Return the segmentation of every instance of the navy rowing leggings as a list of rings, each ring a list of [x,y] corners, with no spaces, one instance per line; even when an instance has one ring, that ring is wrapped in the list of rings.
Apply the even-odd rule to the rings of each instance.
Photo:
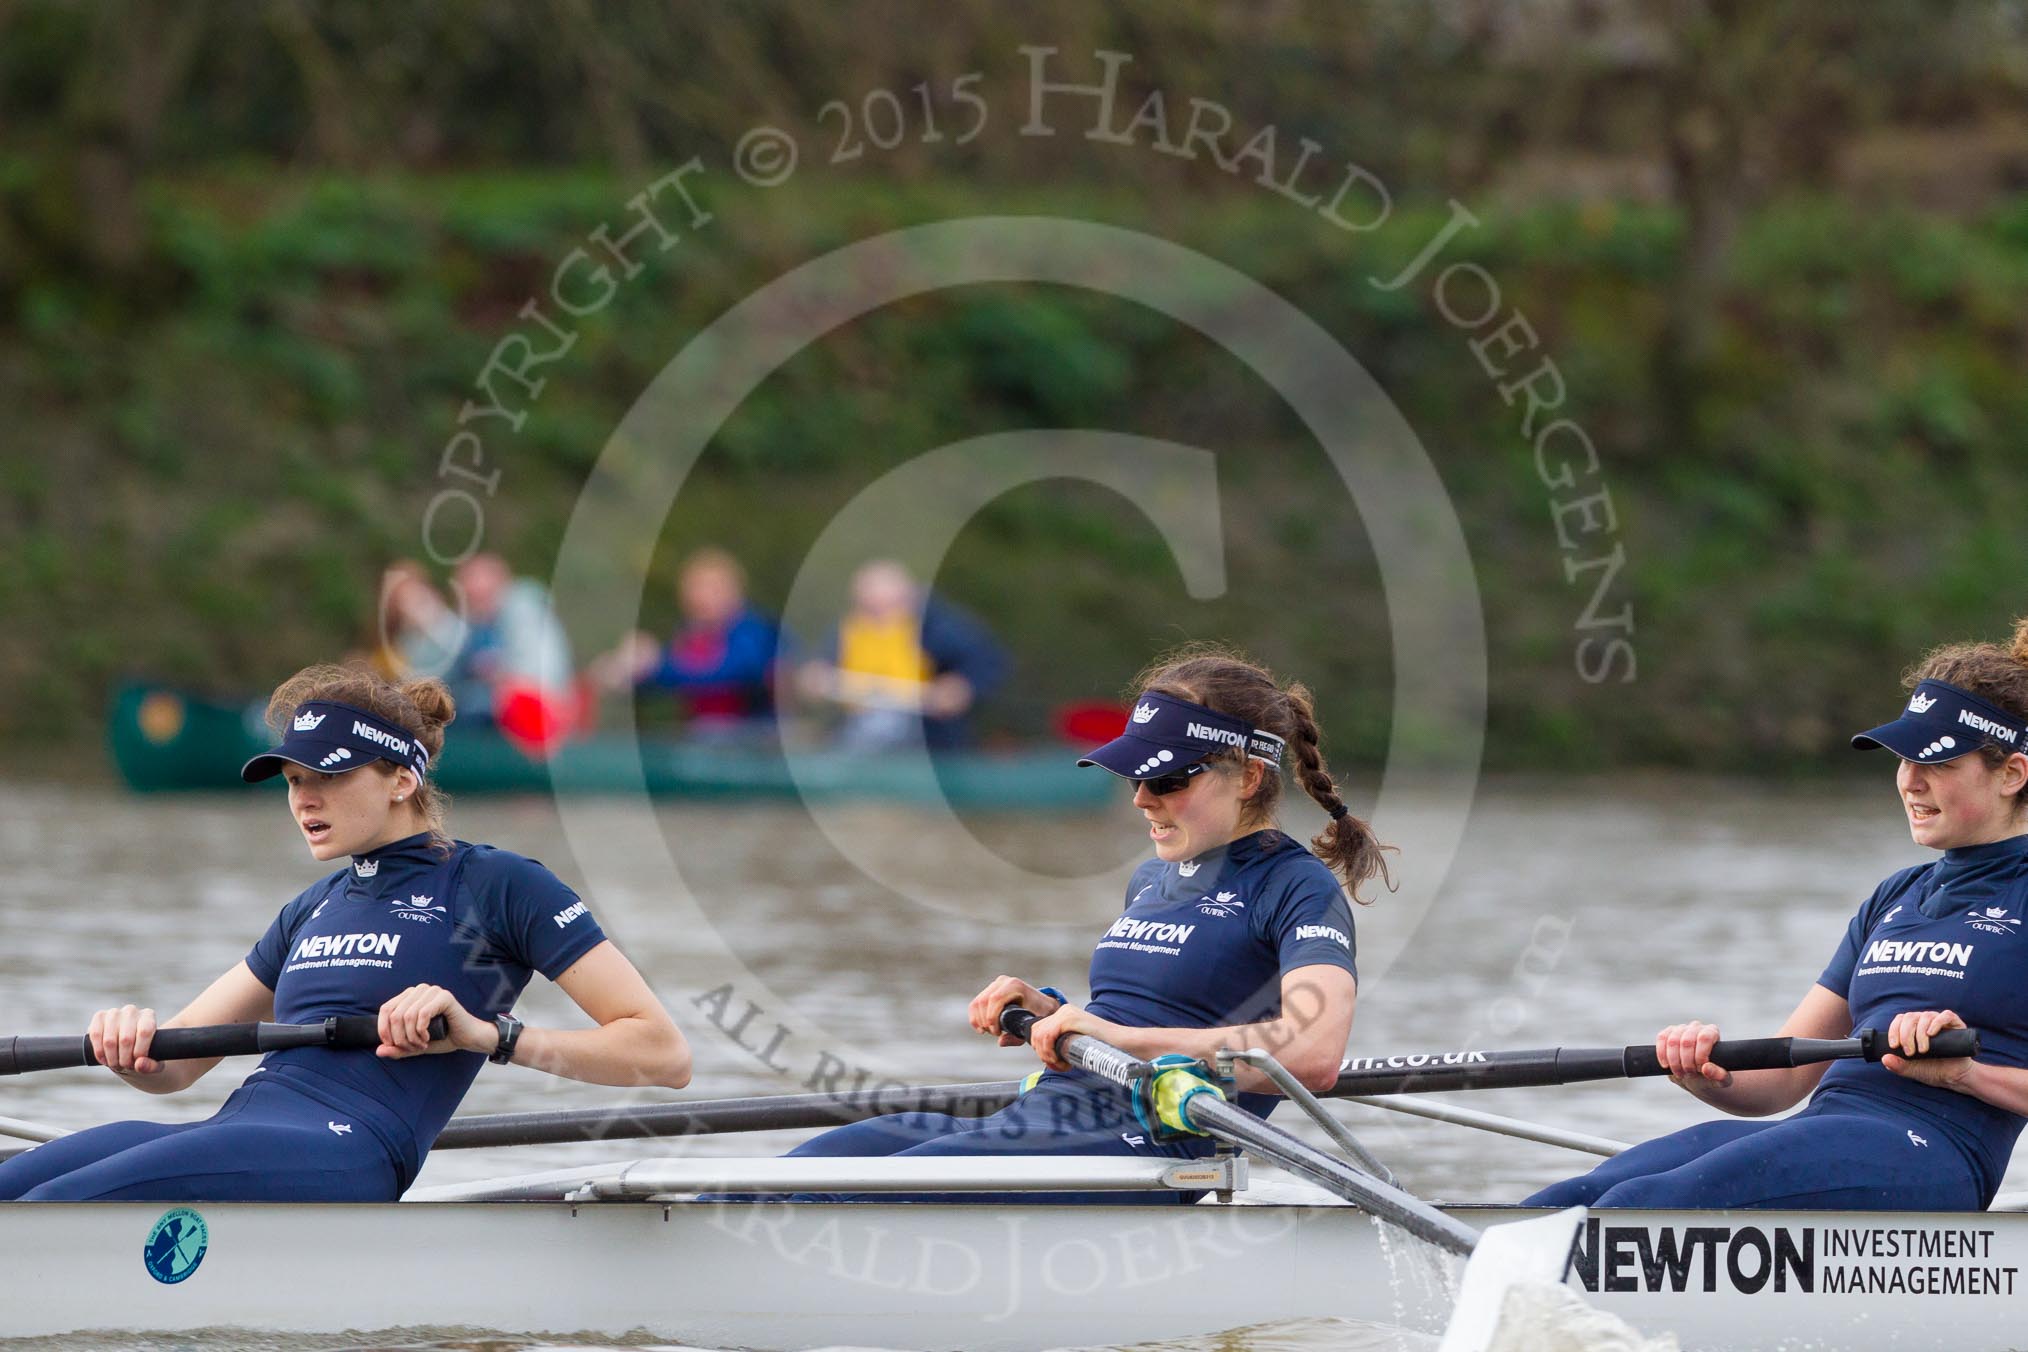
[[[116,1122],[85,1130],[36,1147],[0,1164],[0,1200],[287,1201],[394,1201],[401,1191],[396,1165],[385,1146],[365,1126],[276,1082],[263,1080],[240,1086],[210,1120],[191,1123]]]
[[[1957,1149],[1937,1133],[1924,1134],[1900,1122],[1860,1113],[1808,1111],[1775,1122],[1726,1119],[1700,1124],[1633,1147],[1582,1176],[1551,1185],[1527,1199],[1527,1205],[1621,1208],[1685,1208],[1907,1210],[1980,1210],[1989,1200],[1971,1167]]]
[[[1125,1095],[1104,1095],[1044,1088],[1032,1091],[992,1116],[971,1119],[924,1112],[879,1117],[833,1129],[789,1151],[789,1157],[972,1157],[999,1154],[1015,1156],[1097,1156],[1145,1159],[1195,1159],[1211,1152],[1212,1142],[1198,1137],[1156,1142],[1134,1118],[1121,1115]],[[805,1196],[799,1200],[850,1201],[982,1201],[998,1203],[1110,1204],[1133,1203],[1166,1205],[1196,1201],[1202,1193],[1164,1190],[1147,1192],[964,1194],[864,1194]]]

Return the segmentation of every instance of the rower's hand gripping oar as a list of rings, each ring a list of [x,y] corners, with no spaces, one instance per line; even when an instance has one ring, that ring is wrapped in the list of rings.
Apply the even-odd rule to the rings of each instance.
[[[1610,1079],[1647,1077],[1666,1074],[1652,1044],[1615,1048],[1556,1048],[1502,1051],[1466,1051],[1348,1059],[1328,1096],[1454,1091],[1485,1088],[1545,1086]],[[1929,1051],[1918,1055],[1890,1048],[1884,1030],[1867,1028],[1844,1040],[1787,1037],[1723,1040],[1715,1045],[1708,1062],[1732,1071],[1787,1068],[1844,1059],[1878,1062],[1889,1053],[1916,1060],[1976,1056],[1980,1051],[1979,1034],[1973,1029],[1950,1029],[1931,1036]]]
[[[336,1016],[308,1024],[248,1023],[157,1029],[146,1054],[152,1060],[174,1060],[260,1054],[303,1047],[321,1047],[351,1050],[371,1050],[381,1045],[377,1015]],[[50,1069],[87,1067],[99,1064],[87,1035],[0,1037],[0,1076]],[[432,1019],[428,1029],[432,1042],[448,1036],[448,1024],[442,1015]]]

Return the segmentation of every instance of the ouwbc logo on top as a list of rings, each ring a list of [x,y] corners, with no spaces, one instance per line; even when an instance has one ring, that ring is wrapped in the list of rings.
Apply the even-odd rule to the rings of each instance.
[[[394,909],[394,918],[407,921],[432,923],[448,918],[447,907],[433,904],[433,896],[412,894],[406,902],[398,897],[389,899],[389,903]]]
[[[1208,896],[1201,898],[1196,910],[1204,914],[1221,917],[1229,917],[1239,913],[1245,906],[1245,901],[1232,891],[1219,891],[1214,897]]]
[[[1984,932],[2007,935],[2018,933],[2022,921],[2017,917],[2012,916],[2005,906],[1990,906],[1974,909],[1964,917],[1969,925]]]

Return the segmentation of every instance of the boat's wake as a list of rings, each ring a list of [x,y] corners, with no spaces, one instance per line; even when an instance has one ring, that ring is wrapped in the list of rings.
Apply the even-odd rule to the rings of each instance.
[[[1486,1352],[1678,1352],[1678,1341],[1671,1334],[1649,1340],[1624,1321],[1588,1304],[1579,1293],[1563,1285],[1539,1282],[1516,1282],[1505,1294],[1498,1325]]]

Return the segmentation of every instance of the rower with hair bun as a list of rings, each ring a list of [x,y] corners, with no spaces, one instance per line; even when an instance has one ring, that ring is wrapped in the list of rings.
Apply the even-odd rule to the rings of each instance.
[[[1155,852],[1130,877],[1123,914],[1107,926],[1090,961],[1090,1001],[1080,1005],[1055,988],[1004,975],[989,983],[969,1004],[971,1027],[1009,1046],[1020,1040],[1001,1031],[1001,1012],[1016,1003],[1040,1016],[1028,1038],[1047,1068],[1014,1104],[982,1120],[916,1112],[869,1120],[832,1130],[792,1151],[797,1156],[1098,1155],[1197,1158],[1212,1150],[1207,1136],[1167,1134],[1112,1083],[1066,1064],[1056,1049],[1066,1034],[1090,1034],[1141,1059],[1175,1054],[1210,1063],[1221,1049],[1269,1051],[1312,1090],[1334,1084],[1352,1024],[1356,994],[1353,923],[1346,896],[1386,872],[1383,849],[1366,823],[1350,813],[1326,767],[1310,692],[1225,649],[1196,646],[1159,661],[1136,682],[1138,695],[1123,734],[1082,758],[1130,782]],[[1276,828],[1286,775],[1330,815],[1310,850]],[[1264,1117],[1280,1100],[1265,1077],[1243,1063],[1236,1067],[1241,1105]],[[1008,1194],[1006,1201],[1188,1201],[1192,1193],[1166,1194]]]
[[[1852,738],[1855,748],[1885,747],[1899,757],[1896,781],[1912,840],[1944,856],[1889,876],[1858,911],[1832,960],[1780,1032],[1790,1037],[1843,1038],[1857,1026],[1887,1026],[1889,1046],[1923,1055],[1943,1030],[1971,1027],[1980,1034],[1979,1056],[1855,1061],[1733,1073],[1711,1060],[1719,1029],[1695,1020],[1663,1029],[1655,1053],[1677,1084],[1712,1105],[1746,1118],[1780,1113],[1810,1095],[1808,1107],[1780,1122],[1707,1122],[1635,1147],[1584,1175],[1537,1192],[1530,1205],[1980,1211],[1991,1203],[2028,1114],[2028,818],[2028,618],[2016,624],[2011,644],[1961,643],[1932,650],[1905,678],[1911,694],[1899,719]]]
[[[94,1014],[88,1034],[94,1058],[138,1089],[165,1094],[186,1088],[217,1064],[217,1059],[158,1061],[148,1055],[156,1029],[271,1020],[308,1024],[336,1016],[377,1015],[380,1044],[372,1053],[309,1046],[271,1053],[210,1120],[193,1123],[116,1122],[64,1136],[0,1164],[0,1200],[393,1201],[405,1191],[483,1063],[512,1061],[600,1085],[685,1085],[691,1064],[687,1043],[649,987],[571,890],[538,862],[497,848],[452,840],[443,832],[445,800],[432,777],[455,709],[447,688],[435,679],[396,684],[370,671],[316,665],[283,682],[270,699],[267,718],[281,742],[242,768],[249,783],[284,775],[290,813],[314,860],[350,859],[289,902],[248,954],[170,1020],[130,1004]],[[581,1030],[527,1029],[509,1013],[535,970],[555,981],[598,1026]],[[431,1025],[440,1017],[447,1034],[432,1040]]]

